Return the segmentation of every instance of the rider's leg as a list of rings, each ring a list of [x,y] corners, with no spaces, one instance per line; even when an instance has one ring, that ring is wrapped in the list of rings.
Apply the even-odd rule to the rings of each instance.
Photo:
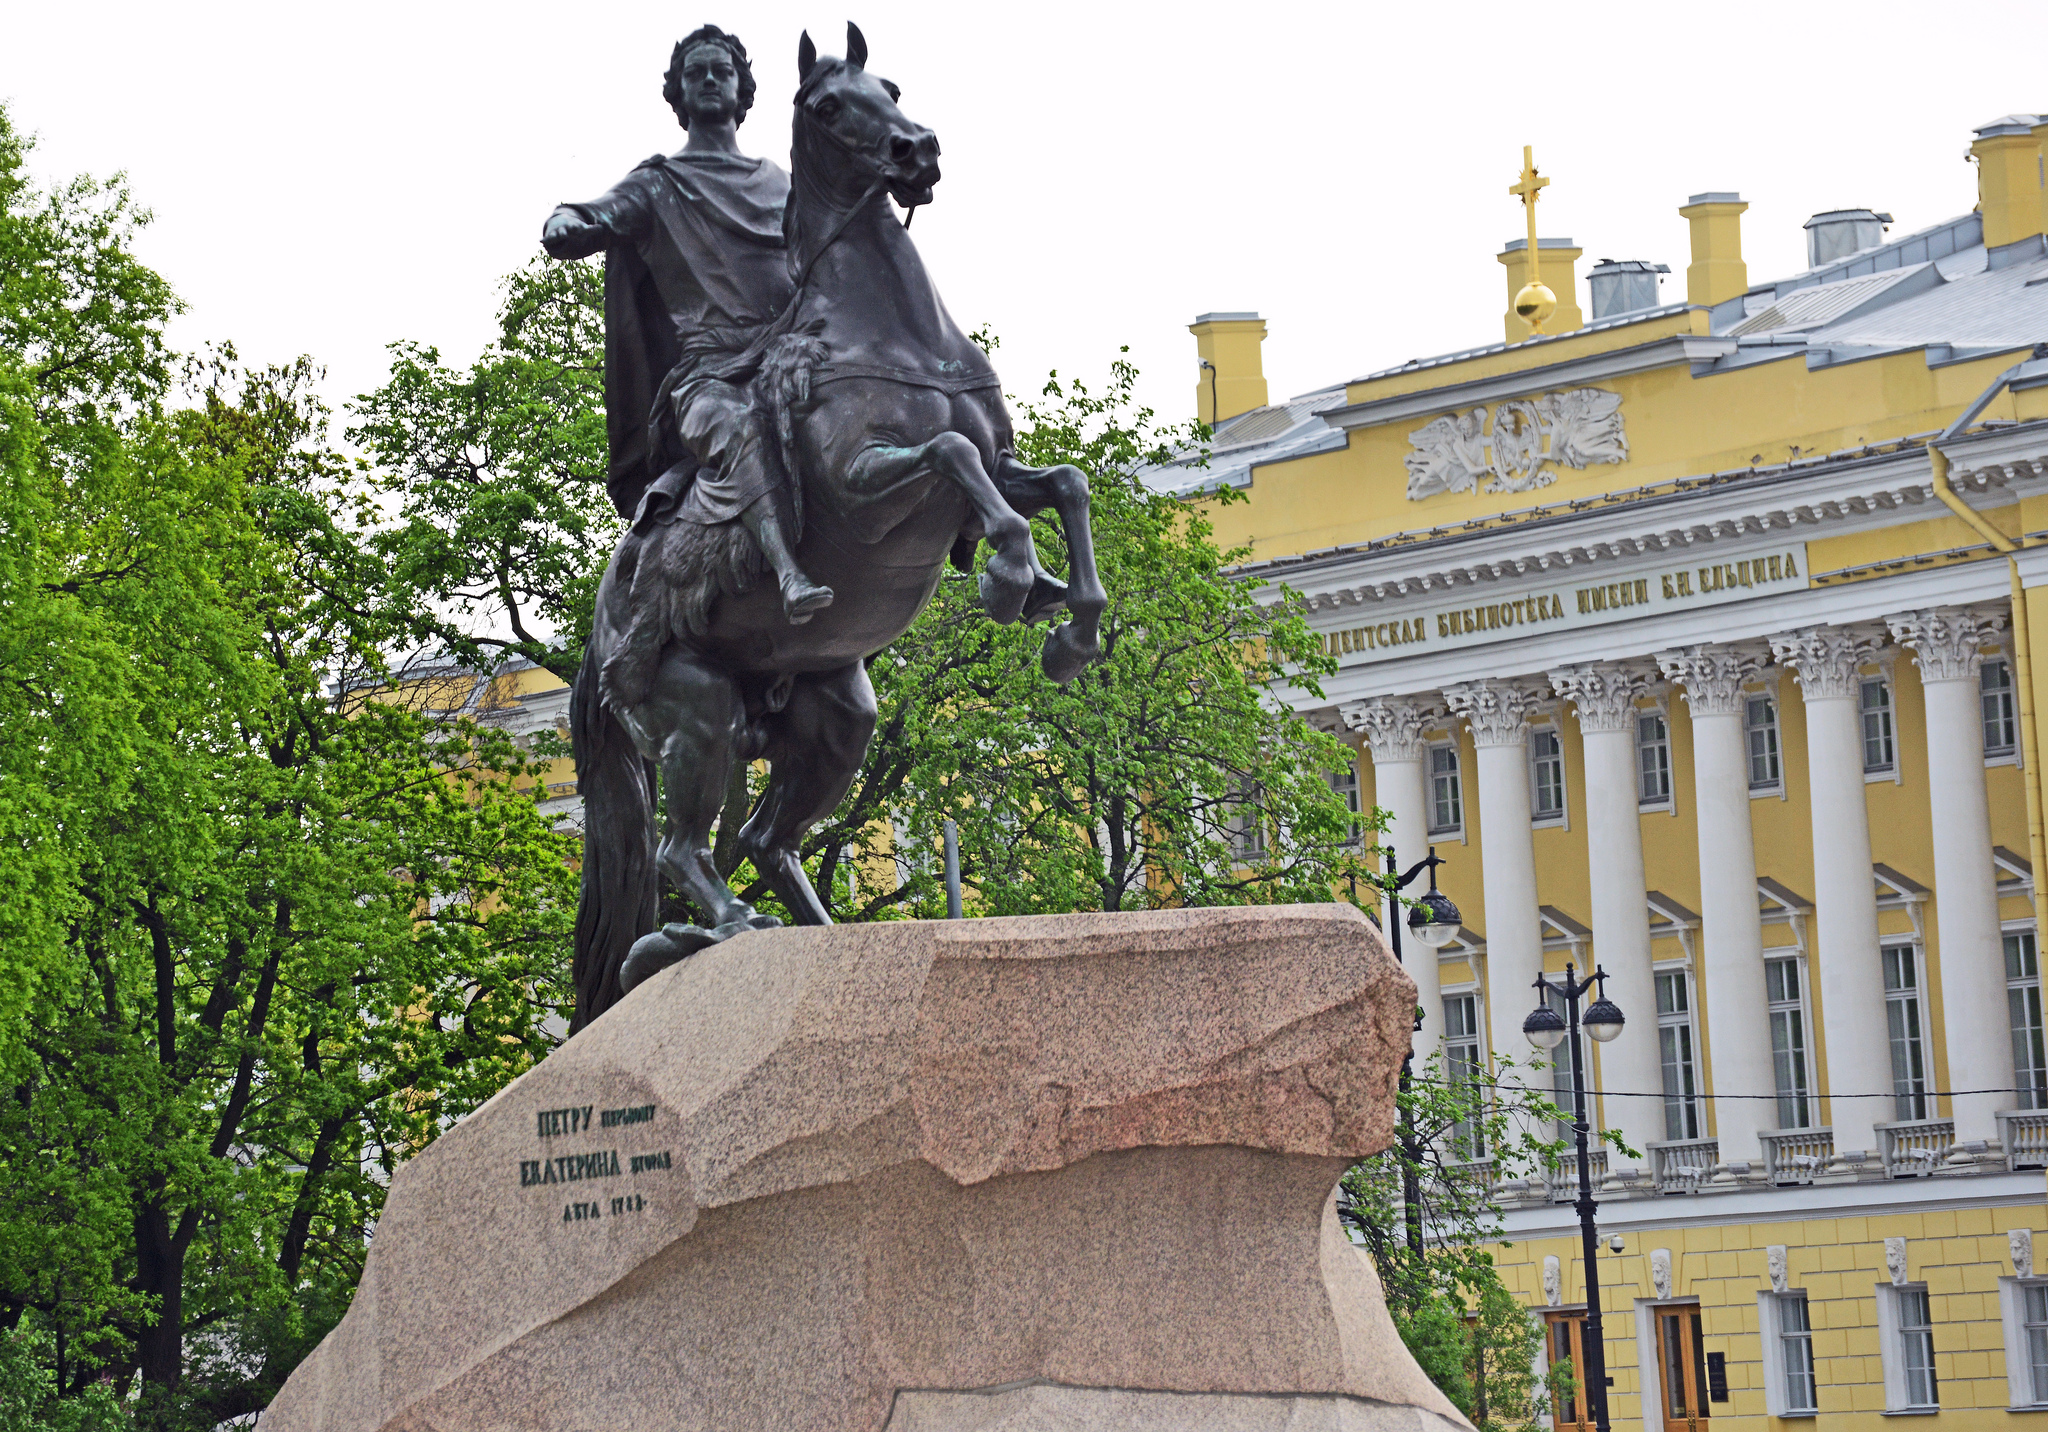
[[[656,855],[657,865],[713,926],[751,919],[755,915],[718,874],[711,847],[711,828],[723,805],[728,777],[745,731],[745,712],[738,686],[729,676],[680,646],[671,646],[658,664],[649,696],[631,712],[636,735],[650,736],[660,768],[667,809],[667,828]]]
[[[860,768],[876,723],[876,700],[862,662],[833,671],[796,677],[787,706],[773,721],[768,751],[772,771],[768,788],[740,836],[742,849],[802,924],[831,924],[829,913],[816,894],[801,864],[800,845],[805,835],[840,804]]]
[[[926,443],[908,447],[871,447],[863,450],[848,467],[846,484],[855,494],[889,489],[917,472],[934,471],[954,481],[968,497],[993,551],[980,588],[985,610],[994,621],[1006,624],[1017,619],[1032,591],[1035,573],[1039,570],[1029,523],[1004,501],[994,485],[972,440],[960,433],[947,430]]]
[[[741,520],[754,537],[777,576],[786,618],[792,624],[806,623],[815,612],[829,606],[835,598],[832,589],[812,582],[797,564],[785,535],[775,494],[771,492],[758,498],[742,511]]]
[[[757,420],[741,390],[721,381],[692,382],[677,392],[675,412],[679,437],[703,466],[679,509],[683,519],[709,524],[739,519],[753,536],[777,576],[786,618],[798,624],[834,600],[830,589],[812,582],[797,564],[786,533],[779,493],[785,479],[766,449]]]

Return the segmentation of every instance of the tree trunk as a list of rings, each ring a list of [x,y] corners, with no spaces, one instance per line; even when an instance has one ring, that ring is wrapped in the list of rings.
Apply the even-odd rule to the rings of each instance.
[[[136,1217],[137,1290],[153,1298],[155,1310],[154,1321],[136,1332],[137,1361],[144,1385],[173,1389],[182,1375],[182,1291],[187,1242],[174,1234],[165,1210],[151,1205],[141,1210]]]

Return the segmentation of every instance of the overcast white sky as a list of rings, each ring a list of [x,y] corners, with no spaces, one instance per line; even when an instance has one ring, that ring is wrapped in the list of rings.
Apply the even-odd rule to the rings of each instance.
[[[1967,211],[1976,201],[1969,130],[2001,113],[2048,109],[2039,0],[1957,8],[1790,0],[1547,8],[1532,41],[1520,5],[925,3],[859,0],[873,70],[901,83],[905,111],[940,134],[946,177],[913,231],[957,320],[995,325],[1010,390],[1032,390],[1049,367],[1093,376],[1127,343],[1162,414],[1191,415],[1195,361],[1186,325],[1201,310],[1257,309],[1269,322],[1265,365],[1276,399],[1419,356],[1499,340],[1506,285],[1493,255],[1522,225],[1508,193],[1526,142],[1553,183],[1541,208],[1543,235],[1571,235],[1594,259],[1646,258],[1671,264],[1666,299],[1682,299],[1687,227],[1674,211],[1692,191],[1735,188],[1751,202],[1743,237],[1753,280],[1803,268],[1801,222],[1816,210],[1865,205],[1894,213],[1896,234]],[[336,402],[379,381],[388,341],[418,338],[466,361],[489,336],[497,279],[535,251],[540,224],[556,201],[595,196],[640,159],[683,140],[658,91],[671,43],[705,19],[737,31],[751,50],[761,91],[741,147],[786,163],[797,35],[807,25],[826,53],[842,52],[845,10],[806,3],[570,4],[75,4],[0,0],[0,96],[41,142],[32,162],[45,178],[123,170],[157,218],[143,249],[191,305],[176,340],[233,339],[250,361],[314,355]]]

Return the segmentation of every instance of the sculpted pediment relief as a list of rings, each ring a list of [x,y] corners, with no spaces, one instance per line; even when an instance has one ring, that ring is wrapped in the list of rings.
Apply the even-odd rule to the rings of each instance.
[[[1418,501],[1437,494],[1472,491],[1519,493],[1554,483],[1558,467],[1581,469],[1593,464],[1619,464],[1629,456],[1619,394],[1595,388],[1577,388],[1526,399],[1517,399],[1440,416],[1407,436],[1416,449],[1404,459],[1409,473],[1407,498]]]

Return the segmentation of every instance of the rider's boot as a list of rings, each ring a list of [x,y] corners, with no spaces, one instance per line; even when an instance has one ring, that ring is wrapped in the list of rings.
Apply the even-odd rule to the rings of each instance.
[[[755,539],[775,572],[780,589],[786,619],[793,625],[805,624],[817,612],[833,603],[835,593],[828,587],[813,583],[797,564],[785,537],[774,497],[770,494],[757,499],[742,512],[741,519]]]

